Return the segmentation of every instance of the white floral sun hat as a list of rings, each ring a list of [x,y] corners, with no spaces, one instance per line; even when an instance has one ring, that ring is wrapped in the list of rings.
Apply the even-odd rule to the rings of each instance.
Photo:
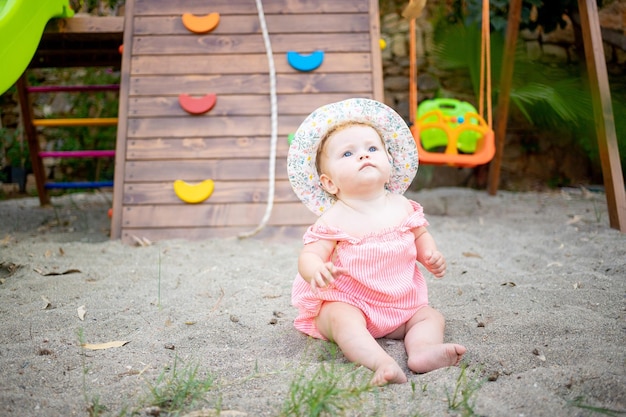
[[[303,122],[295,133],[289,150],[287,167],[289,180],[295,193],[306,206],[317,215],[321,215],[333,205],[337,199],[322,188],[316,166],[316,155],[320,141],[333,126],[349,121],[367,124],[374,127],[380,134],[392,159],[392,173],[387,188],[390,192],[401,194],[409,187],[417,171],[418,165],[417,149],[411,131],[401,116],[388,106],[380,102],[362,98],[355,98],[325,105],[312,112]]]

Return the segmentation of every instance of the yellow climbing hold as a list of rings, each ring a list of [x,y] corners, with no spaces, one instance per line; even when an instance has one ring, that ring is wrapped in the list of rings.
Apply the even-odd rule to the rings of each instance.
[[[209,198],[214,189],[214,183],[211,179],[207,179],[198,184],[193,185],[181,180],[175,180],[173,187],[176,194],[183,202],[194,204],[202,202]]]

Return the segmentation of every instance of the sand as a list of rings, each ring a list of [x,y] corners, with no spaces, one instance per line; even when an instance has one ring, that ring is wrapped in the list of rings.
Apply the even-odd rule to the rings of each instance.
[[[0,414],[4,416],[84,416],[94,404],[106,406],[105,415],[159,415],[159,409],[149,408],[150,386],[197,368],[196,381],[213,379],[213,386],[191,407],[180,411],[179,415],[213,415],[212,410],[222,410],[220,415],[279,416],[299,382],[329,374],[347,385],[351,377],[360,382],[372,374],[367,369],[353,367],[327,343],[307,338],[292,327],[295,310],[290,304],[290,292],[301,242],[224,239],[195,242],[166,241],[135,247],[108,240],[110,194],[73,194],[53,199],[54,208],[40,208],[35,198],[0,201]],[[483,191],[455,188],[444,188],[407,194],[424,205],[431,231],[448,260],[448,274],[440,281],[426,273],[432,305],[447,318],[446,340],[464,344],[468,349],[462,367],[445,368],[421,376],[407,372],[409,383],[373,389],[332,415],[397,416],[483,415],[488,416],[577,416],[626,414],[626,235],[610,228],[604,194],[580,189],[525,193],[500,192],[494,198]],[[379,342],[405,367],[406,358],[402,342],[383,340]],[[123,341],[124,345],[93,351],[81,345]]]

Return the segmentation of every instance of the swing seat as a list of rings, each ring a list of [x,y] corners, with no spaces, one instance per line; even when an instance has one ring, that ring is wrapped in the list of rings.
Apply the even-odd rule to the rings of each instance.
[[[495,155],[495,139],[492,127],[491,96],[490,30],[489,17],[489,0],[482,0],[481,48],[479,103],[481,109],[478,113],[461,102],[443,99],[435,100],[431,103],[421,106],[421,112],[417,108],[417,77],[415,19],[410,19],[409,34],[410,54],[409,105],[410,128],[415,140],[420,164],[444,165],[462,167],[474,167],[488,163]],[[483,119],[482,114],[486,114],[488,122]],[[486,100],[486,111],[482,108]],[[443,152],[435,152],[441,148]]]
[[[426,114],[435,110],[440,110],[443,115],[449,119],[448,124],[452,127],[463,123],[466,118],[467,113],[476,114],[477,110],[470,103],[450,98],[436,98],[438,99],[426,100],[419,104],[417,111],[417,118],[422,123],[436,122],[440,116],[433,114],[429,117],[421,118]],[[426,129],[422,128],[420,132],[420,139],[425,150],[432,151],[441,148],[447,147],[448,141],[448,135],[446,131],[437,127]],[[484,134],[473,130],[464,130],[459,133],[457,144],[459,151],[465,154],[474,153],[479,139]],[[475,119],[470,119],[470,123],[478,125],[480,123]]]
[[[474,112],[465,112],[461,119],[457,116],[447,116],[439,108],[422,113],[416,124],[410,127],[417,145],[419,162],[423,164],[444,165],[463,167],[474,167],[488,163],[495,154],[495,148],[494,133],[482,117]],[[428,149],[422,145],[424,133],[431,136]],[[432,148],[446,147],[444,152],[432,152]],[[459,143],[462,136],[465,142],[461,144]],[[451,122],[451,117],[456,117],[455,121]],[[462,153],[470,149],[472,153]]]

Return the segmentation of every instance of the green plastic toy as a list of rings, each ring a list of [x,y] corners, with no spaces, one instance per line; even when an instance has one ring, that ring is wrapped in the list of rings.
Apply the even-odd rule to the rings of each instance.
[[[34,56],[47,22],[53,17],[71,17],[75,14],[69,5],[69,0],[0,0],[0,49],[0,94],[4,93],[15,83],[25,70]]]
[[[437,111],[440,111],[443,116],[447,121],[448,126],[455,128],[457,127],[462,128],[465,121],[469,121],[472,124],[478,125],[478,115],[474,106],[469,103],[455,99],[443,98],[436,98],[438,99],[426,100],[419,104],[417,111],[417,117],[420,124],[436,122],[438,118]],[[420,137],[423,148],[429,151],[439,148],[444,148],[448,145],[449,138],[446,130],[435,127],[428,127],[430,128],[420,129]],[[460,152],[468,154],[476,152],[477,142],[482,135],[474,130],[466,130],[460,132],[458,136],[457,148]]]

